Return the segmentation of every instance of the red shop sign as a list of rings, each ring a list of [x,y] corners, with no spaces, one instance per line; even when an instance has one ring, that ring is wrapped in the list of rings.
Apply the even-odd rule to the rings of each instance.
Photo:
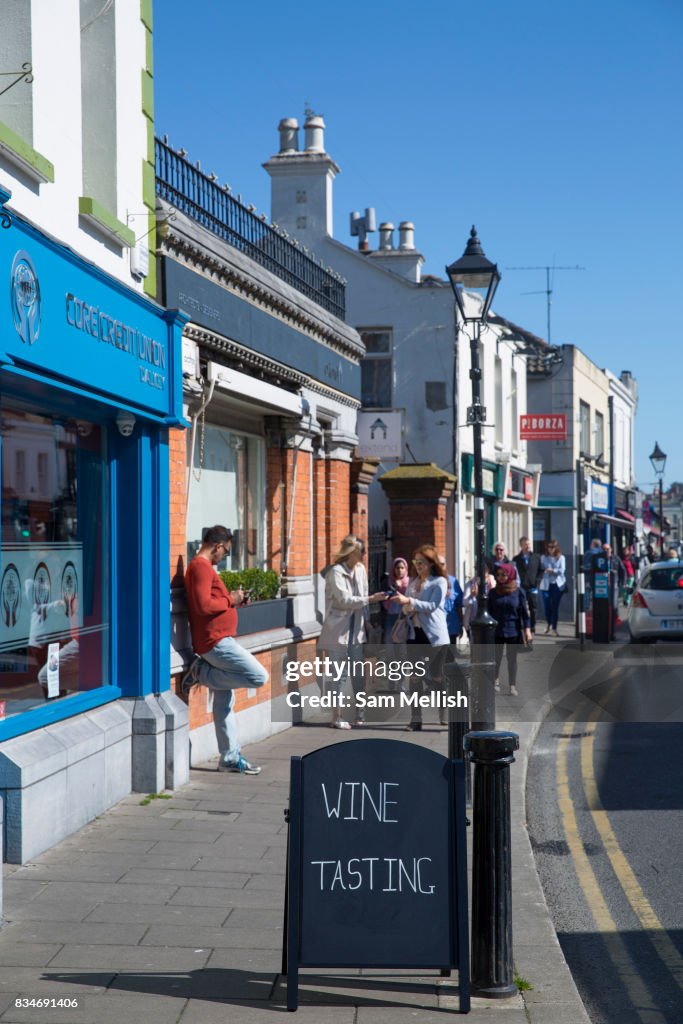
[[[522,414],[520,418],[520,439],[525,440],[567,440],[567,421],[566,414]]]

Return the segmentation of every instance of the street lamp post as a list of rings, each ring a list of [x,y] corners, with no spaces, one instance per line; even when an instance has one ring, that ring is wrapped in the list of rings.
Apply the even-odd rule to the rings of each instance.
[[[657,441],[655,447],[649,458],[659,482],[659,512],[660,534],[660,556],[663,560],[664,553],[663,504],[663,479],[667,456],[660,448]]]
[[[493,633],[497,622],[488,613],[486,587],[486,565],[485,510],[483,488],[482,430],[486,417],[486,410],[481,401],[481,384],[482,376],[479,347],[481,327],[485,325],[500,277],[497,266],[486,258],[473,225],[465,252],[462,257],[445,268],[453,290],[461,322],[473,325],[470,338],[471,356],[472,405],[467,409],[467,423],[473,427],[473,452],[476,574],[478,582],[477,613],[471,624],[473,643],[472,666],[472,729],[479,731],[495,729],[495,696],[492,666]]]

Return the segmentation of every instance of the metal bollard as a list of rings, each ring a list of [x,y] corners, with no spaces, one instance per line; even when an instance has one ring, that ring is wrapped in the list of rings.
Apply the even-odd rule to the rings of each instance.
[[[510,788],[509,765],[515,761],[514,753],[519,747],[519,736],[511,732],[482,731],[468,733],[464,738],[464,747],[476,767],[474,785],[473,831],[472,934],[472,989],[477,995],[489,998],[504,998],[515,994],[512,958],[511,826],[510,821]]]

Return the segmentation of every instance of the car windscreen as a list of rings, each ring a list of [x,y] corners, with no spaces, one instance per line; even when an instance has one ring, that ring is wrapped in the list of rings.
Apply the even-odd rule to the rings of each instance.
[[[640,584],[640,589],[659,591],[683,590],[683,565],[677,565],[664,568],[664,567],[651,570],[644,576]]]

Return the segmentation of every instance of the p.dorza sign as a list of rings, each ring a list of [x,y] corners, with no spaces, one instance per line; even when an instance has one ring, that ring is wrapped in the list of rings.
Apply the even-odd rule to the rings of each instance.
[[[520,440],[567,440],[567,421],[566,414],[551,414],[532,413],[520,415]]]
[[[371,411],[359,412],[357,416],[358,444],[358,456],[366,458],[374,458],[401,459],[403,455],[402,432],[403,414],[401,410],[396,411]]]
[[[469,953],[468,948],[464,765],[417,745],[397,741],[368,739],[335,744],[291,760],[288,860],[283,971],[288,976],[287,1009],[298,1008],[298,967],[406,969],[459,969],[460,1012],[469,1012]]]

